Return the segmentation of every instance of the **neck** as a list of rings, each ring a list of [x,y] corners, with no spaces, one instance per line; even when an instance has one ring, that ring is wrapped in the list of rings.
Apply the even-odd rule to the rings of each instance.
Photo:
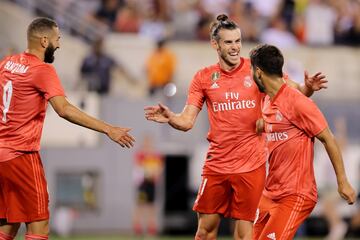
[[[230,72],[235,69],[241,64],[242,60],[241,58],[239,62],[240,63],[238,63],[235,65],[230,65],[226,63],[226,62],[221,59],[220,59],[219,63],[221,68],[222,69],[227,72]]]
[[[30,54],[34,55],[42,61],[44,61],[44,52],[34,48],[29,48],[24,52],[26,52]]]
[[[266,91],[265,89],[266,94],[270,96],[271,99],[277,94],[283,84],[285,84],[285,80],[281,77],[274,77],[264,76],[263,83],[265,87]]]

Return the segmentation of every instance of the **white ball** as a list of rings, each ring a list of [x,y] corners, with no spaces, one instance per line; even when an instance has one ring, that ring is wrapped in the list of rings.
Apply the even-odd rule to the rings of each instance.
[[[172,97],[176,94],[177,90],[177,88],[175,84],[173,83],[170,83],[166,84],[163,90],[164,91],[164,95],[168,97]]]

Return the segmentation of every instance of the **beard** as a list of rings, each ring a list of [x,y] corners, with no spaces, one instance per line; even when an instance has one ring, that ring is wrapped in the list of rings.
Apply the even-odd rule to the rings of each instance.
[[[265,87],[259,78],[254,74],[253,73],[253,78],[258,88],[261,93],[265,93],[265,89],[266,91]]]
[[[57,48],[54,47],[52,43],[50,43],[46,49],[44,55],[44,62],[47,63],[53,63],[55,58],[54,55],[55,52]]]
[[[226,64],[227,65],[230,67],[233,67],[237,65],[240,60],[240,59],[239,57],[239,61],[235,63],[233,62],[229,59],[228,60],[227,53],[227,52],[222,50],[221,48],[219,49],[220,57]]]

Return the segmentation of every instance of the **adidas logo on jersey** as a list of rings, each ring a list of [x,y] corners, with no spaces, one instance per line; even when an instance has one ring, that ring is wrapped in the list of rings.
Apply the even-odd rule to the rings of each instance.
[[[267,236],[269,239],[276,240],[276,236],[274,231],[273,233],[268,234]]]
[[[215,81],[211,86],[210,88],[213,89],[219,88],[219,86]]]

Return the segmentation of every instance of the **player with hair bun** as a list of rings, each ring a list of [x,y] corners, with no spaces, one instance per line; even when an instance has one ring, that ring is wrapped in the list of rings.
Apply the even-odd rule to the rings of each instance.
[[[234,239],[251,239],[253,223],[255,219],[257,208],[265,182],[265,164],[267,157],[262,136],[256,133],[256,123],[261,115],[260,107],[261,99],[265,96],[258,89],[251,75],[249,59],[240,56],[242,44],[240,27],[225,15],[221,13],[210,26],[210,39],[211,45],[218,54],[219,62],[198,71],[191,82],[185,107],[181,113],[175,114],[162,104],[145,108],[145,116],[147,120],[163,123],[167,123],[174,128],[183,131],[189,131],[194,125],[198,114],[206,101],[210,126],[207,138],[209,142],[209,148],[206,156],[202,174],[202,181],[193,208],[198,214],[198,228],[194,239],[199,240],[216,239],[221,217],[228,217],[236,220]],[[288,79],[288,84],[302,91],[305,95],[310,96],[314,91],[323,88],[325,82],[324,77],[319,73],[311,77],[305,75],[305,86],[300,86]]]

